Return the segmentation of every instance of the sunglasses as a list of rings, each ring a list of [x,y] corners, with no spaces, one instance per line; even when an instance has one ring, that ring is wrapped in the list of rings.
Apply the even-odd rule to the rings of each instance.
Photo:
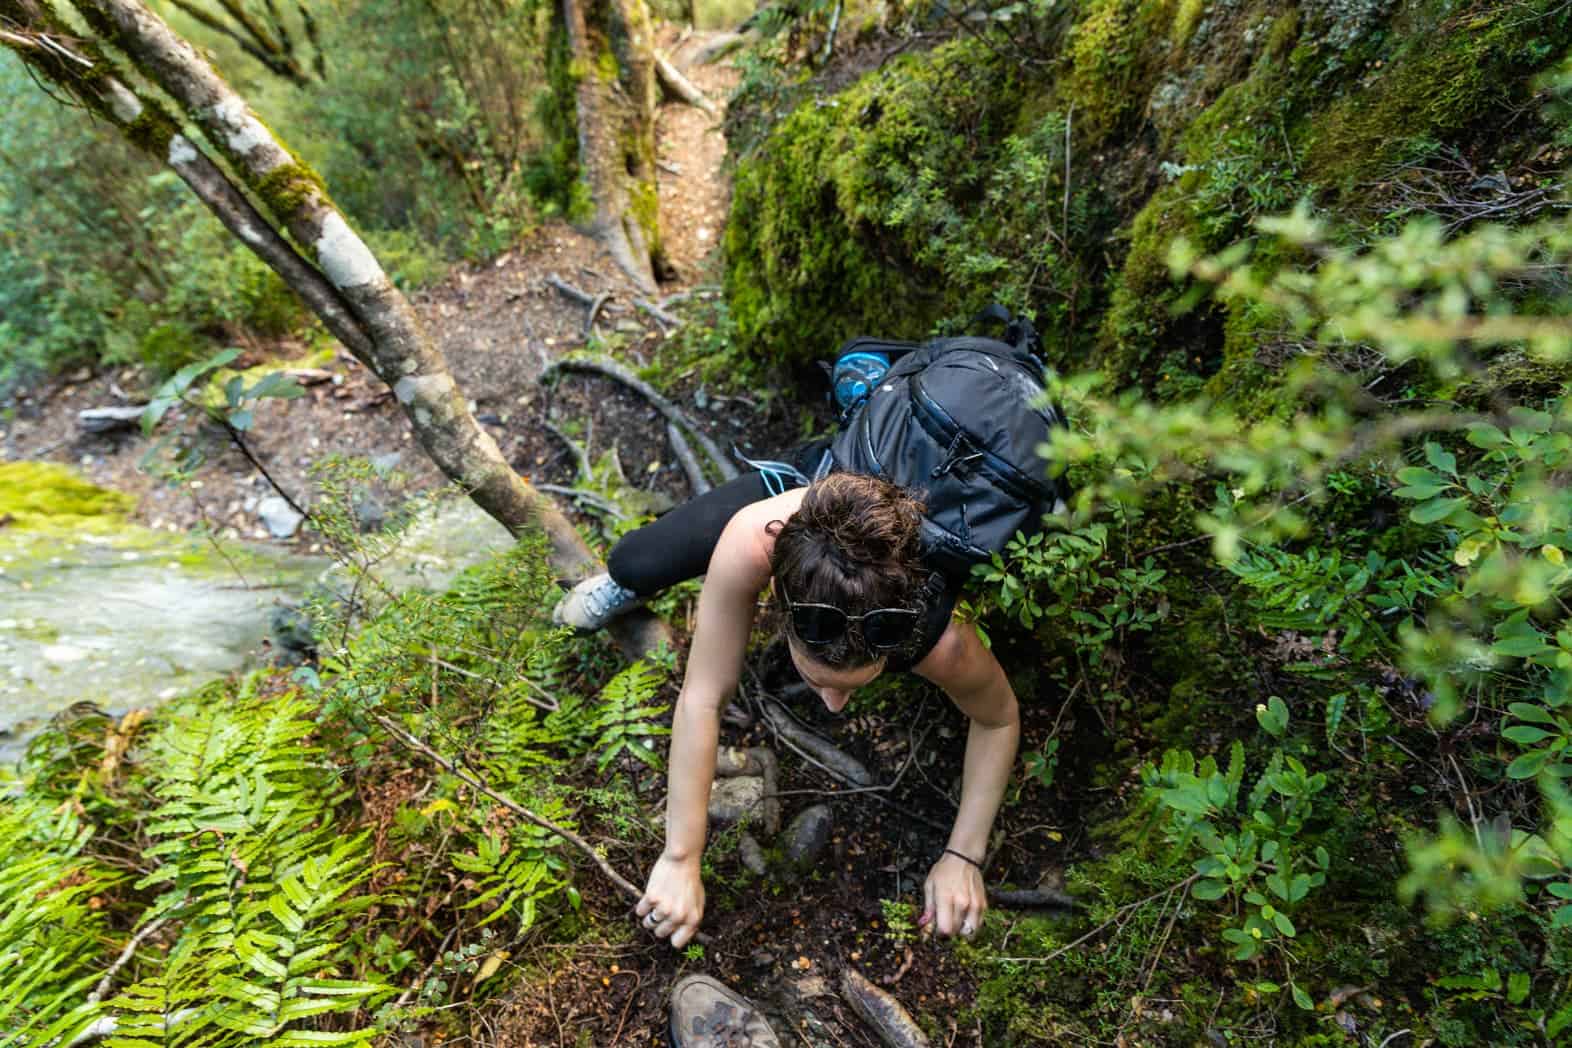
[[[794,602],[781,586],[780,591],[791,618],[793,633],[807,645],[822,646],[838,641],[855,626],[869,650],[885,651],[900,647],[908,642],[915,633],[920,617],[920,611],[907,608],[879,608],[857,615],[850,615],[840,608],[828,604]]]

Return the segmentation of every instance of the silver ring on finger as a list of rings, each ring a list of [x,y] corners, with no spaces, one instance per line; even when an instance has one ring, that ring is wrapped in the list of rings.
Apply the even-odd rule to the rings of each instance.
[[[653,929],[659,922],[659,921],[655,913],[651,912],[644,917],[644,927]]]

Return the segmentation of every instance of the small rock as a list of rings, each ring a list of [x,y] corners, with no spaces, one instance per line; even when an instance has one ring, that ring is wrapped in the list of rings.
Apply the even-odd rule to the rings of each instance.
[[[769,951],[761,949],[754,951],[750,957],[751,963],[755,966],[761,968],[767,967],[773,964],[775,960],[775,955]]]
[[[403,452],[395,451],[374,456],[370,460],[373,470],[380,475],[385,475],[392,472],[400,463]]]
[[[808,808],[798,814],[786,829],[783,849],[784,857],[790,865],[800,870],[809,868],[818,860],[830,842],[833,826],[833,816],[829,805],[819,804]]]
[[[360,533],[371,533],[381,531],[385,526],[388,512],[385,503],[376,494],[369,492],[362,492],[354,498],[353,509]]]
[[[764,778],[757,776],[739,776],[717,779],[712,786],[708,809],[710,819],[717,825],[730,825],[748,817],[757,818],[761,812],[765,793]]]
[[[302,515],[294,509],[280,496],[274,495],[261,500],[257,507],[257,515],[272,537],[279,539],[288,539],[296,533],[304,519]]]
[[[314,653],[316,646],[310,618],[299,606],[281,605],[274,609],[270,616],[269,623],[271,637],[286,663],[297,664],[306,660]]]
[[[739,843],[739,857],[744,867],[757,876],[762,877],[766,876],[768,871],[768,863],[763,849],[759,842],[750,834],[744,834]]]

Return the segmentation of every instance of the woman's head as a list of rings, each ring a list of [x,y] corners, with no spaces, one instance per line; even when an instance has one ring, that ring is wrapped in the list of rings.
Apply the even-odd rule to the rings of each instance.
[[[785,613],[786,631],[794,651],[830,671],[853,671],[880,664],[889,648],[868,645],[861,623],[853,623],[824,642],[799,636],[786,602],[826,606],[855,617],[879,609],[910,609],[920,612],[920,595],[928,573],[921,563],[918,537],[923,507],[921,501],[910,492],[877,478],[848,474],[834,474],[809,486],[797,512],[776,527],[771,563],[775,594]],[[915,642],[916,616],[910,617]],[[891,617],[904,626],[906,617]],[[830,621],[837,624],[840,618],[831,613]]]

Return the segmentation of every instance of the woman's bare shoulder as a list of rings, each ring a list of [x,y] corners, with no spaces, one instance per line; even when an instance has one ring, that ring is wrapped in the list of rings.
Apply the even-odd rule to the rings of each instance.
[[[805,489],[798,488],[745,506],[734,514],[725,529],[710,562],[710,575],[720,573],[741,579],[756,580],[760,589],[768,580],[770,559],[774,543],[773,522],[786,520],[799,509]]]

